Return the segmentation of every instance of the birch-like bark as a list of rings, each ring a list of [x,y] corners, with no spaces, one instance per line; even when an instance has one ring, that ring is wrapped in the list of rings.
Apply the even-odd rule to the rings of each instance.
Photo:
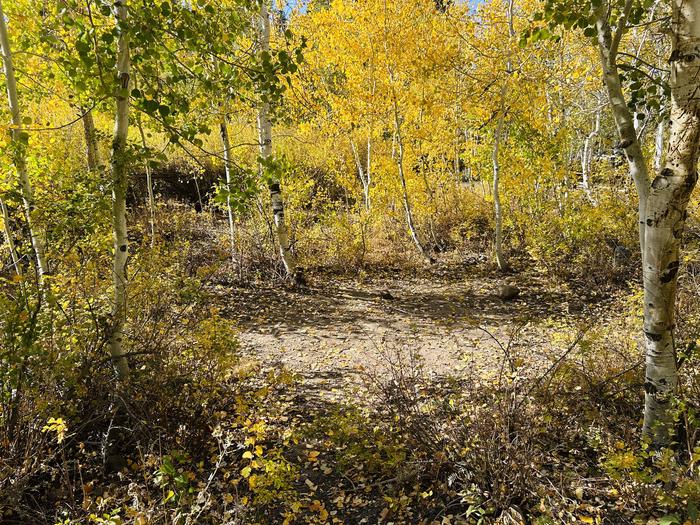
[[[86,149],[87,164],[88,168],[91,172],[97,172],[100,167],[101,161],[99,153],[96,130],[93,115],[91,109],[87,110],[81,107],[82,119]]]
[[[127,164],[127,143],[129,120],[130,53],[128,35],[123,27],[127,19],[127,0],[117,0],[114,4],[114,15],[118,26],[122,26],[119,35],[117,50],[117,81],[116,110],[111,157],[111,168],[113,192],[113,227],[114,247],[113,262],[114,300],[109,338],[110,350],[115,370],[119,379],[123,380],[128,379],[130,370],[123,345],[124,332],[127,310],[127,279],[126,266],[128,254],[128,245],[126,215],[126,194],[128,181]]]
[[[698,178],[697,169],[700,146],[700,0],[674,0],[671,26],[672,42],[670,87],[671,95],[669,140],[664,166],[651,184],[646,201],[645,227],[644,284],[644,327],[646,346],[645,402],[643,434],[657,446],[670,445],[674,433],[671,401],[678,383],[676,353],[674,345],[674,316],[680,244],[687,214],[687,205]]]
[[[607,18],[607,8],[604,3],[596,12],[596,24],[599,52],[603,74],[603,78],[608,95],[610,105],[618,132],[620,140],[618,147],[624,150],[627,158],[630,175],[634,182],[638,194],[639,240],[642,254],[645,254],[644,245],[645,241],[644,224],[647,197],[649,190],[649,177],[646,162],[636,132],[632,115],[626,103],[621,84],[616,60],[619,43],[625,30],[626,20],[633,1],[627,0],[624,10],[618,21],[615,35],[612,34]]]
[[[224,167],[225,171],[227,195],[227,209],[231,247],[231,253],[232,263],[236,266],[236,253],[235,226],[230,194],[232,186],[232,170],[233,168],[231,160],[231,146],[226,119],[225,116],[220,124],[220,131],[223,147]]]
[[[493,178],[492,189],[494,204],[495,236],[494,241],[494,248],[496,261],[498,268],[502,271],[507,269],[507,263],[504,257],[502,245],[503,239],[503,215],[499,192],[500,176],[499,151],[505,123],[506,103],[508,88],[508,79],[506,78],[501,90],[500,111],[492,152]],[[509,46],[511,41],[515,34],[513,23],[513,0],[508,0],[507,5],[507,13],[509,37]],[[509,49],[507,63],[507,75],[510,75],[512,71],[512,65]]]
[[[419,237],[414,223],[411,203],[408,193],[404,170],[404,145],[401,130],[401,124],[396,95],[392,87],[394,121],[395,129],[395,139],[397,146],[398,154],[396,159],[397,163],[398,173],[401,184],[403,204],[408,228],[413,241],[421,255],[429,262],[434,262],[432,258],[423,245]]]
[[[492,153],[493,176],[492,191],[494,206],[495,234],[494,245],[496,262],[499,269],[503,271],[507,268],[507,264],[503,255],[502,246],[502,228],[503,220],[499,189],[500,173],[499,152],[505,117],[505,109],[503,105],[506,89],[506,83],[502,89],[502,106],[498,121],[497,128],[495,132],[494,143]]]
[[[280,254],[288,277],[295,277],[297,272],[296,259],[290,248],[284,213],[284,206],[281,189],[280,182],[276,175],[272,174],[272,178],[268,181],[272,205],[272,209],[277,239],[280,247]],[[260,155],[264,161],[272,157],[272,127],[270,117],[270,103],[261,101],[258,112],[258,124]],[[259,46],[261,53],[269,52],[270,46],[270,21],[266,0],[261,3],[260,17]],[[262,164],[259,170],[263,170]]]
[[[351,138],[350,142],[351,148],[358,172],[358,176],[361,182],[363,190],[363,197],[366,211],[370,209],[369,191],[370,179],[369,171],[363,168],[359,153],[354,141]],[[369,151],[370,145],[370,139],[368,139],[367,148],[368,146],[368,152],[367,161],[370,161]]]
[[[33,190],[29,178],[26,157],[26,137],[23,141],[22,118],[19,102],[12,54],[7,26],[1,2],[0,3],[0,47],[2,51],[3,65],[6,78],[6,86],[12,125],[11,137],[12,141],[12,161],[18,173],[20,187],[26,222],[37,263],[37,273],[40,281],[43,285],[44,277],[49,271],[45,255],[46,242],[43,232],[33,224],[33,217],[34,203]]]
[[[596,112],[594,128],[592,130],[586,137],[582,154],[582,186],[589,198],[591,198],[590,177],[590,172],[592,160],[592,142],[598,134],[600,129],[600,123],[601,113],[599,108]]]
[[[396,80],[390,60],[389,45],[389,37],[387,3],[385,0],[384,5],[384,47],[386,62],[386,68],[389,78],[390,91],[393,114],[394,127],[394,131],[392,139],[392,160],[396,160],[399,178],[401,184],[403,205],[407,223],[411,237],[420,254],[430,263],[435,262],[423,245],[419,237],[414,223],[411,203],[408,193],[404,169],[404,145],[401,128],[401,118],[399,110],[398,101],[395,85]]]

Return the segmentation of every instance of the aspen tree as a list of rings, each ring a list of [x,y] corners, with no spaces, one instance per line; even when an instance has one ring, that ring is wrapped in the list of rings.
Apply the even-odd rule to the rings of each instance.
[[[646,345],[645,403],[643,432],[656,444],[665,445],[670,443],[674,431],[670,404],[678,383],[676,352],[674,344],[675,310],[677,278],[680,262],[679,251],[687,213],[687,205],[698,178],[697,171],[700,143],[700,0],[673,0],[671,29],[672,50],[669,61],[671,70],[670,83],[671,92],[669,136],[665,162],[648,189],[643,223],[644,235],[643,273],[644,279],[644,330]]]
[[[235,226],[233,212],[231,204],[231,197],[232,169],[231,154],[232,154],[229,134],[228,129],[227,120],[224,116],[221,121],[220,126],[220,131],[223,147],[224,164],[227,194],[226,201],[231,247],[231,256],[233,264],[236,265],[236,257],[235,248],[236,244],[235,235]]]
[[[494,205],[495,235],[495,240],[494,245],[496,262],[499,269],[503,271],[507,268],[507,263],[503,254],[503,250],[502,246],[503,242],[503,215],[500,197],[500,170],[499,153],[501,141],[504,137],[504,132],[506,112],[506,102],[508,94],[508,76],[512,74],[512,61],[510,55],[510,46],[508,52],[508,58],[506,64],[506,77],[500,93],[501,100],[500,105],[500,110],[496,129],[494,137],[494,143],[492,152],[493,180],[492,190]],[[508,37],[509,45],[515,34],[513,23],[513,0],[507,0],[506,8],[508,28]]]
[[[351,138],[350,142],[351,148],[357,169],[359,178],[363,188],[363,193],[364,205],[366,210],[370,210],[370,201],[369,190],[371,182],[370,164],[371,160],[371,138],[367,138],[367,169],[363,167],[361,158],[357,147],[355,143]]]
[[[270,192],[275,231],[280,250],[280,254],[288,277],[295,277],[297,272],[296,259],[290,247],[284,212],[284,205],[279,177],[274,170],[270,170],[268,183]],[[261,174],[267,163],[272,159],[272,125],[270,115],[270,103],[266,100],[262,100],[259,105],[257,122],[258,126],[260,156],[262,160],[260,167]],[[270,20],[266,0],[262,0],[259,18],[259,46],[261,54],[269,54],[270,46]]]
[[[12,161],[17,171],[19,178],[19,183],[27,226],[37,264],[37,271],[41,284],[44,280],[44,276],[49,272],[45,254],[46,243],[43,232],[34,224],[33,217],[34,204],[33,189],[29,178],[26,154],[28,142],[28,134],[22,130],[23,120],[19,103],[11,46],[5,17],[1,1],[0,4],[0,44],[6,81],[6,86],[12,126],[11,136],[12,142]]]
[[[601,111],[597,108],[593,128],[585,138],[583,150],[581,155],[582,181],[582,187],[591,200],[590,174],[592,158],[593,141],[599,133],[600,127]]]
[[[644,300],[643,332],[646,361],[643,435],[657,447],[669,446],[674,436],[672,402],[678,382],[678,376],[674,338],[677,277],[680,265],[680,246],[686,218],[688,201],[697,181],[697,165],[700,152],[700,35],[700,0],[673,0],[670,30],[672,49],[669,62],[671,72],[669,82],[671,93],[670,105],[669,136],[666,145],[666,157],[654,179],[650,180],[646,157],[640,144],[633,116],[627,104],[620,77],[617,60],[622,39],[630,26],[641,22],[640,10],[635,10],[633,0],[614,2],[618,8],[614,28],[609,20],[611,2],[588,3],[588,19],[594,21],[592,26],[585,28],[585,34],[596,37],[604,83],[620,141],[617,146],[625,152],[630,175],[637,189],[639,226],[638,230],[643,272]],[[555,5],[560,10],[571,10],[576,7],[564,0],[549,0],[549,6]]]
[[[127,307],[127,279],[126,266],[128,255],[128,245],[126,215],[126,193],[128,181],[127,162],[127,140],[129,121],[130,52],[128,35],[124,25],[128,19],[127,0],[117,0],[114,4],[114,14],[116,23],[120,30],[117,47],[117,79],[116,110],[111,157],[111,169],[113,192],[112,200],[113,204],[112,214],[114,245],[113,264],[114,298],[109,343],[114,366],[119,379],[126,380],[129,376],[129,367],[123,344]]]
[[[399,178],[401,184],[402,198],[406,221],[413,242],[421,255],[430,263],[434,261],[421,241],[414,222],[413,212],[409,196],[404,169],[404,160],[405,152],[401,122],[402,118],[400,113],[396,88],[396,80],[390,57],[389,46],[388,12],[386,0],[384,0],[384,46],[386,62],[386,67],[389,79],[389,82],[394,130],[394,141],[397,147],[397,152],[396,161]],[[393,152],[391,157],[394,158]]]

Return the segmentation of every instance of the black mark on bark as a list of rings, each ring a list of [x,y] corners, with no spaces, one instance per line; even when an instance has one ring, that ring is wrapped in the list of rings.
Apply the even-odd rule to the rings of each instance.
[[[669,282],[674,279],[678,272],[679,266],[679,261],[676,260],[669,263],[665,271],[660,275],[660,281],[665,284]]]
[[[651,332],[645,331],[645,334],[648,339],[654,342],[658,342],[662,340],[662,334],[659,334]]]
[[[667,179],[661,176],[657,176],[653,181],[651,185],[653,189],[663,189],[668,187],[670,183]]]

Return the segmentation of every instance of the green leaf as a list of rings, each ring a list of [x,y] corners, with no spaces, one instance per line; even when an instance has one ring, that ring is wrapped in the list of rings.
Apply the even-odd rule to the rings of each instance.
[[[175,496],[175,494],[173,490],[169,490],[166,496],[163,500],[163,504],[167,502]]]
[[[680,518],[676,515],[668,515],[659,519],[659,525],[680,525],[681,523]]]
[[[152,114],[156,112],[159,108],[159,103],[155,100],[150,99],[152,100],[146,100],[143,105],[144,109],[147,113]]]

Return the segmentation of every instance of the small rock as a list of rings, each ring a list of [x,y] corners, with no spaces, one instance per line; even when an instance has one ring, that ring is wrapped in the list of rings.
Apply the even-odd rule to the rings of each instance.
[[[504,301],[508,301],[512,300],[516,298],[520,295],[520,289],[512,285],[508,284],[500,284],[497,289],[496,294],[500,299]]]

